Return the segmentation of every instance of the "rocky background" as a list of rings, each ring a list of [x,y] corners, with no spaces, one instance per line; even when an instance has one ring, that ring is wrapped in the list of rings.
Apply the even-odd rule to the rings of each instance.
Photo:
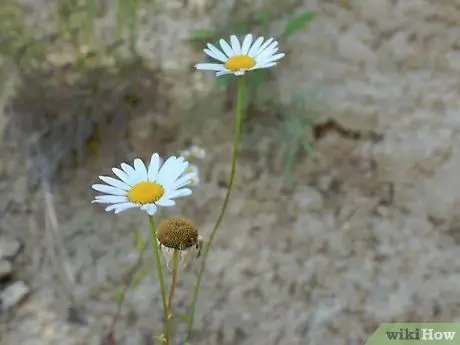
[[[170,154],[193,142],[205,148],[209,157],[200,165],[202,182],[192,198],[170,212],[192,218],[205,238],[214,224],[224,195],[231,153],[231,107],[218,111],[211,107],[215,78],[210,74],[194,71],[193,65],[205,57],[188,39],[192,30],[214,27],[214,23],[263,9],[277,17],[270,24],[275,35],[284,25],[286,16],[308,10],[317,12],[315,20],[285,43],[286,56],[273,73],[274,78],[259,91],[269,97],[275,97],[288,117],[292,94],[315,100],[321,109],[320,123],[313,132],[313,156],[298,155],[291,185],[284,183],[276,152],[284,144],[267,130],[271,123],[263,114],[247,121],[232,203],[213,248],[201,294],[193,344],[227,345],[306,344],[361,345],[382,321],[460,322],[459,290],[460,194],[460,118],[457,111],[460,107],[460,0],[372,0],[240,1],[232,12],[233,1],[218,2],[203,0],[157,1],[161,10],[148,17],[136,40],[138,53],[148,62],[143,69],[126,66],[113,73],[98,71],[95,78],[104,82],[100,98],[80,96],[72,81],[82,82],[65,69],[75,53],[61,48],[46,52],[46,59],[58,72],[41,75],[48,88],[40,88],[20,70],[8,69],[7,87],[3,87],[1,125],[4,133],[0,159],[0,276],[2,280],[0,344],[74,345],[98,344],[115,312],[114,294],[137,259],[132,233],[140,229],[147,236],[147,222],[134,211],[115,216],[90,203],[92,183],[113,166],[136,157],[148,158],[152,151]],[[117,344],[152,344],[152,336],[161,332],[161,312],[157,281],[147,278],[128,295],[117,330]],[[83,137],[88,144],[83,158],[73,151],[53,151],[67,126],[40,142],[38,153],[33,149],[40,117],[66,115],[80,119],[122,109],[118,128],[101,127]],[[26,23],[47,33],[52,4],[38,0]],[[177,296],[179,309],[189,305],[197,263],[183,272]],[[45,169],[63,152],[55,178]],[[140,105],[134,108],[118,100],[135,95]],[[113,24],[109,15],[96,23],[99,28]],[[199,99],[198,107],[190,107],[190,101]],[[147,253],[143,265],[152,262]],[[66,156],[72,156],[71,162],[64,164]]]

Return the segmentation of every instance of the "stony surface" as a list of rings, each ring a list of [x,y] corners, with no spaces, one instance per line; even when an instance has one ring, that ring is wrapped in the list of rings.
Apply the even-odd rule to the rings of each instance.
[[[0,260],[0,280],[1,280],[8,277],[12,272],[12,263],[6,260]]]
[[[460,165],[459,77],[460,10],[454,0],[438,1],[419,0],[307,1],[297,10],[310,9],[320,13],[306,34],[299,34],[287,44],[288,55],[277,70],[276,90],[286,101],[293,92],[319,96],[328,115],[347,129],[381,134],[383,140],[348,139],[334,132],[315,142],[315,157],[304,159],[296,169],[293,190],[285,189],[277,172],[269,171],[260,155],[255,157],[249,146],[243,148],[231,204],[210,259],[200,299],[195,344],[246,345],[362,344],[381,321],[460,321],[458,301],[460,242],[460,219],[456,213],[460,204],[458,172]],[[77,173],[68,173],[60,184],[53,186],[54,206],[60,225],[54,252],[44,232],[42,195],[21,194],[23,181],[10,168],[8,184],[0,180],[0,190],[11,199],[0,201],[0,212],[9,212],[0,222],[4,229],[22,230],[27,255],[21,274],[34,286],[34,294],[8,319],[5,344],[68,345],[97,344],[115,312],[114,294],[136,257],[132,232],[147,229],[147,221],[133,211],[116,216],[104,213],[100,207],[88,204],[92,196],[88,186],[101,174],[119,161],[107,153]],[[143,51],[164,73],[164,83],[171,85],[172,113],[180,112],[185,101],[209,90],[212,79],[199,72],[178,82],[177,77],[187,75],[193,60],[202,58],[185,44],[177,47],[173,40],[184,38],[191,27],[210,24],[205,12],[214,4],[207,1],[190,1],[186,12],[179,1],[168,1],[167,12],[161,16],[161,43],[148,33]],[[229,126],[196,135],[210,156],[202,166],[202,182],[189,202],[180,202],[174,213],[192,218],[205,238],[213,226],[224,192],[218,181],[227,176],[231,147]],[[161,304],[156,281],[152,278],[141,283],[127,300],[117,334],[118,344],[142,345],[161,331]],[[153,113],[132,121],[133,130],[142,129],[142,136],[129,138],[137,156],[148,157],[153,147],[168,153],[182,148],[175,142],[165,145],[160,138],[177,135],[176,129],[152,122]],[[189,303],[196,264],[182,274],[182,284],[177,292],[178,310]],[[68,309],[77,306],[86,323],[69,321]],[[31,204],[27,220],[18,206],[27,200]],[[297,2],[285,2],[292,8]],[[251,2],[255,8],[262,2]]]

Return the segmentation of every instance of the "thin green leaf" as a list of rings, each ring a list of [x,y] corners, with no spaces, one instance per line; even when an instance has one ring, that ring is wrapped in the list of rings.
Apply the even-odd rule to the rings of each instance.
[[[287,37],[288,37],[299,31],[301,29],[307,24],[315,18],[316,14],[315,12],[306,12],[302,14],[301,14],[290,21],[287,24],[282,35],[282,36]]]
[[[217,34],[215,30],[207,29],[198,29],[190,32],[189,39],[192,40],[198,40],[196,41],[205,40],[212,40]]]
[[[139,273],[133,278],[130,288],[133,289],[137,287],[146,277],[148,277],[151,271],[151,267],[147,266],[149,267],[146,267]]]
[[[124,294],[122,290],[118,290],[115,292],[115,296],[114,296],[116,303],[121,303],[124,298]]]

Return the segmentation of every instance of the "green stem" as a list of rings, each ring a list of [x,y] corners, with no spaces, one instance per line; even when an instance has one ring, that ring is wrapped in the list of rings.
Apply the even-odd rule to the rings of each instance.
[[[154,257],[154,264],[155,264],[161,291],[163,308],[164,315],[165,321],[165,345],[169,345],[170,333],[170,319],[167,302],[166,295],[166,288],[160,254],[160,250],[156,235],[156,230],[155,226],[154,217],[149,215],[149,220],[151,236],[152,245]]]
[[[174,297],[175,289],[177,284],[178,268],[180,251],[176,249],[175,249],[173,253],[172,272],[172,280],[171,284],[170,289],[168,304],[168,309],[171,314],[172,312],[172,306]]]
[[[211,232],[208,243],[205,247],[203,254],[203,258],[194,289],[194,292],[190,316],[187,326],[187,338],[186,342],[190,341],[194,318],[195,311],[202,279],[205,270],[208,254],[212,245],[215,236],[221,224],[229,202],[235,175],[238,155],[238,150],[242,119],[243,101],[243,76],[238,77],[236,112],[234,130],[233,155],[232,155],[230,179],[228,185],[226,195],[219,215],[214,227]]]

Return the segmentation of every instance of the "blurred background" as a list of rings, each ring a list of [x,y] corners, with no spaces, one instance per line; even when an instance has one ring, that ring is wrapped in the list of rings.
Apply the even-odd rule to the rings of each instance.
[[[240,158],[232,201],[211,253],[198,306],[193,344],[247,345],[362,345],[381,322],[460,322],[460,178],[460,76],[460,2],[455,0],[255,0],[1,0],[0,9],[0,344],[43,345],[97,345],[115,316],[120,292],[138,258],[134,233],[148,234],[148,221],[134,211],[117,215],[105,213],[100,205],[90,205],[98,175],[108,175],[112,167],[139,157],[146,161],[154,151],[168,156],[195,144],[205,149],[208,157],[199,163],[201,183],[192,195],[164,214],[184,215],[193,221],[205,239],[217,218],[225,191],[231,157],[235,80],[195,70],[194,64],[207,61],[202,51],[205,43],[247,32],[278,38],[285,56],[274,69],[248,74]],[[160,290],[154,275],[144,274],[127,294],[117,326],[117,345],[148,345],[162,330]],[[182,274],[177,294],[177,309],[184,312],[190,303],[197,263],[193,263]],[[151,256],[147,251],[138,272],[150,272]]]

